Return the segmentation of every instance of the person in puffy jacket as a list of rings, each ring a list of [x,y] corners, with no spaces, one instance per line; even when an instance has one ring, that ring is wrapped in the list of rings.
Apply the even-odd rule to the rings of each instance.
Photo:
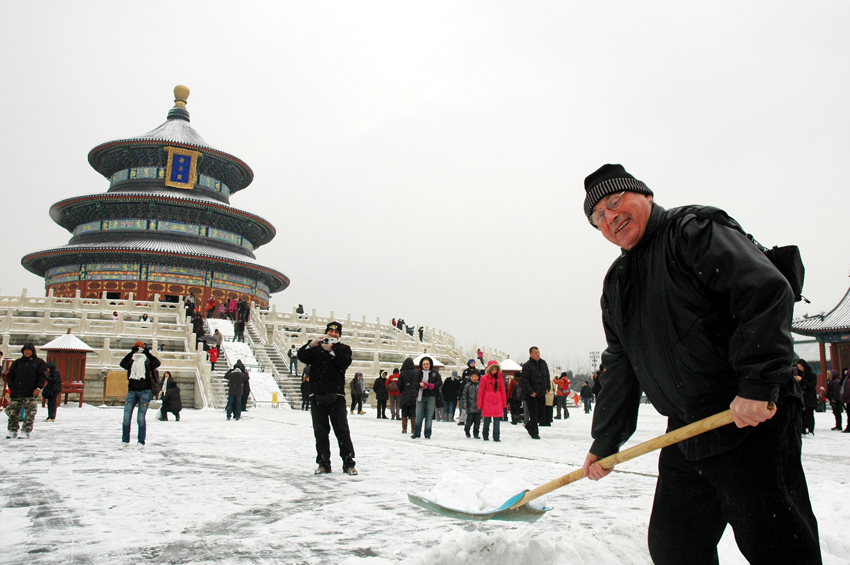
[[[481,411],[477,403],[479,387],[479,376],[477,372],[470,373],[470,375],[461,395],[466,411],[466,419],[464,425],[465,434],[467,438],[473,437],[479,440],[479,432],[481,420]],[[473,429],[473,436],[470,435],[470,429]]]
[[[483,440],[488,442],[491,420],[493,425],[493,438],[495,442],[500,442],[500,422],[503,416],[507,401],[504,379],[500,371],[500,366],[496,360],[490,360],[484,375],[481,379],[478,389],[476,404],[483,418]]]
[[[18,434],[22,408],[25,413],[22,429],[22,438],[28,439],[32,431],[37,408],[37,398],[45,386],[46,378],[46,371],[45,362],[37,356],[33,343],[27,343],[21,349],[22,357],[13,362],[7,374],[7,382],[9,389],[10,400],[6,410],[8,418],[7,438],[17,438]]]
[[[224,376],[228,383],[228,400],[226,408],[226,417],[229,422],[233,416],[236,421],[241,419],[242,405],[242,396],[244,392],[245,385],[248,381],[248,376],[240,359]]]
[[[451,376],[444,382],[441,390],[444,402],[445,421],[454,421],[454,413],[460,391],[460,380],[457,371],[452,371]]]
[[[373,385],[373,390],[375,394],[377,405],[377,419],[388,419],[386,415],[386,409],[388,397],[388,392],[386,387],[387,381],[387,371],[381,371],[379,376],[375,381]]]
[[[361,372],[356,372],[349,385],[351,400],[351,415],[356,413],[361,415],[366,413],[362,410],[363,390],[363,386],[362,381],[363,377]]]
[[[567,402],[570,391],[570,380],[567,372],[562,372],[558,378],[554,379],[554,382],[556,386],[556,395],[555,399],[556,413],[555,419],[561,419],[561,413],[563,409],[563,419],[568,419],[570,416],[568,410]]]
[[[410,420],[410,429],[413,433],[416,421],[416,402],[418,391],[417,380],[418,376],[412,359],[408,357],[403,361],[398,381],[398,387],[401,394],[400,406],[401,410],[402,433],[407,433],[407,428],[408,420]]]
[[[430,439],[432,430],[432,422],[435,412],[437,396],[442,384],[441,374],[433,366],[433,360],[425,355],[421,360],[417,375],[416,387],[418,388],[416,404],[415,428],[412,437],[414,439],[419,438],[424,424],[424,435],[426,439]]]
[[[48,417],[44,422],[54,422],[59,398],[62,390],[62,378],[57,366],[54,362],[49,361],[45,364],[46,372],[46,383],[41,395],[45,400],[48,411]]]
[[[165,391],[162,397],[162,403],[160,411],[160,418],[163,422],[168,420],[167,413],[170,412],[174,415],[176,421],[180,421],[180,412],[182,409],[182,402],[180,389],[176,382],[169,371],[165,371],[163,375],[163,390]]]

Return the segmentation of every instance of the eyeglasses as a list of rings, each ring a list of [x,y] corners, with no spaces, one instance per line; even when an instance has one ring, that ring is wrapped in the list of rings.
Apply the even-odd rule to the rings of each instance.
[[[610,197],[602,208],[591,213],[591,223],[598,228],[605,218],[605,210],[608,209],[614,211],[618,210],[622,204],[624,194],[628,191],[624,191]]]

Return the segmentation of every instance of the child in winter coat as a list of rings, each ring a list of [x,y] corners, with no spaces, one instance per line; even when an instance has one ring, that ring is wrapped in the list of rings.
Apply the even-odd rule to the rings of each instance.
[[[473,428],[474,438],[478,440],[481,417],[481,411],[478,407],[477,401],[479,388],[479,377],[477,372],[472,372],[462,394],[463,401],[466,408],[466,419],[464,429],[466,437],[470,439],[470,428]]]
[[[484,441],[488,441],[491,420],[493,424],[493,438],[495,442],[500,442],[500,422],[503,416],[506,403],[506,394],[504,381],[498,362],[490,360],[484,375],[481,379],[477,394],[477,407],[480,411],[484,421],[483,436]]]

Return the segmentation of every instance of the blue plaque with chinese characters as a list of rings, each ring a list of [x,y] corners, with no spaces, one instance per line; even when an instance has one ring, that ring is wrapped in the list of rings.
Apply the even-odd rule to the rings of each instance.
[[[200,152],[174,147],[164,147],[168,153],[168,159],[165,177],[165,186],[187,189],[193,189],[197,175],[197,163],[200,156]]]

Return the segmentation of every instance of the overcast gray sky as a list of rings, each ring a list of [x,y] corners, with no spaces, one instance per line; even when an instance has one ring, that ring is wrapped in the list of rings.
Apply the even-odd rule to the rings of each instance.
[[[142,134],[165,122],[175,84],[189,85],[192,124],[211,145],[244,159],[255,172],[254,184],[231,198],[232,205],[261,215],[277,227],[277,238],[256,252],[259,261],[290,276],[292,285],[272,299],[282,309],[302,302],[307,309],[387,320],[394,316],[449,331],[464,345],[487,344],[525,359],[528,345],[540,345],[544,359],[572,365],[605,346],[598,307],[602,278],[619,251],[588,225],[582,211],[584,177],[604,163],[620,163],[654,190],[660,205],[708,204],[724,208],[765,245],[799,244],[808,270],[805,292],[813,304],[797,307],[796,315],[830,309],[847,289],[850,248],[847,244],[850,64],[850,4],[844,1],[810,2],[384,2],[37,2],[0,0],[0,117],[3,200],[0,294],[44,294],[43,280],[25,271],[19,261],[25,253],[65,244],[71,235],[50,220],[47,209],[60,198],[106,192],[108,182],[87,165],[87,152],[99,143]]]

